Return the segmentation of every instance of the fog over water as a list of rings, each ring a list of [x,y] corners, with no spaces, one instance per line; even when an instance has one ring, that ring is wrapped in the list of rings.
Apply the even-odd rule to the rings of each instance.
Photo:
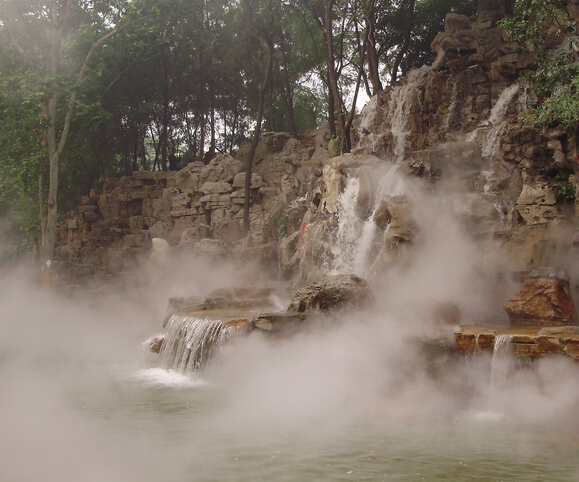
[[[152,334],[160,332],[168,296],[204,295],[216,287],[266,285],[268,281],[253,268],[246,271],[186,259],[176,260],[172,271],[152,284],[143,283],[128,296],[119,291],[63,296],[38,289],[24,268],[5,273],[0,282],[0,480],[8,482],[109,481],[412,480],[579,480],[579,367],[569,359],[552,357],[511,372],[500,387],[490,387],[491,357],[451,360],[435,378],[416,335],[433,329],[424,315],[424,306],[437,301],[456,300],[466,318],[473,319],[497,312],[514,287],[506,283],[497,287],[493,254],[475,247],[436,199],[429,198],[417,221],[426,235],[412,264],[374,281],[377,308],[313,328],[288,339],[272,339],[258,333],[233,340],[203,373],[185,375],[158,369],[156,355],[147,352],[142,343]],[[452,338],[452,328],[442,334]]]

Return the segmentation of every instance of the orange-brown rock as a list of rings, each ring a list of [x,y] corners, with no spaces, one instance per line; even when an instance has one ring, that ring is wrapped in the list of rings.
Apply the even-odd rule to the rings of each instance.
[[[522,289],[509,301],[504,304],[504,308],[507,313],[512,324],[559,325],[577,325],[577,312],[570,293],[569,277],[564,270],[552,268],[538,268],[532,272]]]

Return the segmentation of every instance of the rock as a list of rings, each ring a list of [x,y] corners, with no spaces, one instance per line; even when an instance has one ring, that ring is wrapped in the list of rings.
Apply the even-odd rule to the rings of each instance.
[[[195,253],[200,256],[215,257],[219,257],[224,255],[227,251],[224,246],[222,241],[214,239],[203,238],[200,242],[195,245]]]
[[[162,270],[168,268],[170,261],[170,247],[167,241],[161,238],[152,238],[152,246],[150,255],[150,259],[153,267]]]
[[[170,237],[174,227],[171,223],[159,220],[149,229],[150,236],[153,240],[153,238],[162,238],[167,240],[171,238]]]
[[[374,296],[366,280],[352,274],[331,276],[297,291],[293,297],[287,309],[287,313],[293,313],[339,311],[349,311],[356,308],[360,309],[366,307],[374,302]]]
[[[212,182],[219,182],[228,183],[233,180],[234,176],[242,170],[242,163],[228,154],[220,154],[212,160],[209,164],[203,167],[199,174],[199,180],[201,183]]]
[[[163,345],[165,341],[166,336],[163,334],[164,335],[159,335],[151,337],[146,343],[148,344],[149,348],[150,351],[154,353],[159,354]]]
[[[516,294],[514,298],[505,303],[504,308],[507,313],[512,324],[565,325],[577,325],[577,313],[570,292],[569,277],[564,270],[552,268],[539,268],[531,272],[522,289]]]
[[[233,188],[245,188],[245,184],[246,172],[241,172],[235,175],[233,182]],[[251,177],[250,188],[255,189],[261,188],[263,184],[262,179],[258,174],[252,173]]]
[[[224,218],[215,223],[213,234],[215,238],[220,240],[227,244],[232,244],[240,240],[243,236],[243,232],[239,224],[234,219],[228,218]]]
[[[442,303],[438,303],[434,308],[434,318],[438,323],[454,325],[461,323],[462,317],[460,310],[455,302],[446,302]]]
[[[519,213],[527,224],[534,224],[547,222],[553,219],[556,214],[556,194],[550,186],[537,184],[533,185],[525,184],[519,197],[516,202],[516,206]]]
[[[401,242],[411,242],[417,234],[417,228],[412,215],[412,207],[405,196],[393,196],[387,195],[381,201],[374,214],[373,220],[376,225],[383,230],[389,225],[389,229],[385,232],[385,242],[389,248]]]
[[[200,192],[205,195],[216,194],[225,194],[233,192],[233,188],[230,183],[224,182],[213,182],[209,181],[204,183],[200,188]]]

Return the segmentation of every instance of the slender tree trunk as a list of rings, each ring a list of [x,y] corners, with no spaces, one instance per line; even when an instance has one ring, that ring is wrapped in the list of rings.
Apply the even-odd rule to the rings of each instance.
[[[160,142],[161,148],[161,158],[162,170],[167,171],[168,142],[169,118],[169,100],[168,73],[165,69],[165,82],[163,94],[163,124]]]
[[[56,2],[51,2],[50,9],[52,28],[52,39],[48,69],[49,76],[53,78],[52,85],[53,92],[49,102],[47,111],[49,122],[47,136],[49,163],[49,185],[47,201],[45,232],[43,239],[44,243],[42,251],[43,269],[50,269],[54,258],[56,239],[57,217],[58,169],[60,155],[56,139],[56,112],[59,96],[59,88],[56,76],[57,75],[63,36],[63,31],[68,15],[68,2],[66,5],[63,22],[59,22]]]
[[[365,15],[365,19],[367,34],[367,39],[366,44],[367,54],[368,72],[371,84],[372,84],[372,95],[375,95],[383,89],[383,87],[379,75],[379,64],[378,55],[376,51],[376,42],[374,34],[374,9],[375,1],[371,0]]]
[[[47,220],[46,218],[45,189],[45,182],[44,173],[40,171],[39,175],[38,188],[39,212],[40,226],[39,253],[40,259],[45,260],[44,253],[46,230],[46,224]]]
[[[405,37],[404,43],[395,60],[391,73],[391,85],[395,85],[397,78],[398,74],[398,70],[402,61],[408,50],[410,45],[411,35],[414,27],[415,7],[415,0],[409,0],[409,20],[407,24],[407,29]]]
[[[282,36],[282,57],[284,68],[284,87],[283,89],[286,107],[290,125],[291,132],[294,137],[298,136],[297,126],[296,124],[293,106],[293,98],[290,80],[289,77],[289,66],[287,57],[287,53],[285,49],[285,42]]]
[[[214,93],[213,78],[210,84],[210,122],[211,136],[210,153],[212,158],[216,152],[216,133],[215,112],[214,97]]]
[[[332,17],[332,13],[334,4],[334,0],[326,0],[325,7],[325,24],[326,52],[328,72],[328,77],[330,90],[333,97],[334,107],[333,111],[337,112],[339,130],[337,134],[342,149],[345,145],[345,134],[344,130],[345,124],[343,106],[338,85],[338,76],[335,67],[335,58],[333,40]]]
[[[364,69],[365,57],[367,43],[369,32],[368,26],[365,32],[364,40],[361,44],[360,60],[359,61],[358,72],[354,96],[352,103],[352,107],[344,128],[345,142],[346,152],[350,152],[351,150],[350,132],[354,117],[355,113],[355,109],[360,86],[362,78],[362,73]]]
[[[250,191],[253,159],[256,151],[260,136],[263,116],[265,93],[269,82],[272,70],[274,49],[273,42],[268,39],[268,60],[263,82],[259,87],[258,92],[258,109],[255,129],[248,157],[248,162],[246,171],[245,186],[245,197],[243,219],[243,232],[248,235],[250,227],[249,212],[251,200],[251,189]]]

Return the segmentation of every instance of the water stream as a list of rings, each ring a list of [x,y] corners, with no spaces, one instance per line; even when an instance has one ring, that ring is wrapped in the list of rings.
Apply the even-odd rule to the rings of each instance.
[[[512,339],[512,335],[496,335],[493,350],[493,354],[491,364],[489,394],[489,412],[500,411],[501,407],[500,396],[507,384],[507,378],[513,367],[513,358],[510,352],[510,343]]]
[[[353,176],[348,178],[343,192],[339,195],[337,209],[338,223],[335,242],[332,250],[334,262],[330,274],[336,274],[355,273],[362,277],[367,276],[376,255],[383,232],[379,230],[373,219],[377,209],[385,196],[395,196],[404,194],[404,179],[400,173],[398,165],[389,165],[385,174],[379,179],[372,193],[363,193],[360,178]],[[361,209],[360,204],[360,197],[368,197],[370,201],[370,209]]]
[[[173,315],[168,322],[166,336],[159,355],[159,366],[166,370],[171,370],[182,373],[193,372],[201,368],[231,335],[232,330],[224,325],[220,320],[216,320],[177,315]]]

